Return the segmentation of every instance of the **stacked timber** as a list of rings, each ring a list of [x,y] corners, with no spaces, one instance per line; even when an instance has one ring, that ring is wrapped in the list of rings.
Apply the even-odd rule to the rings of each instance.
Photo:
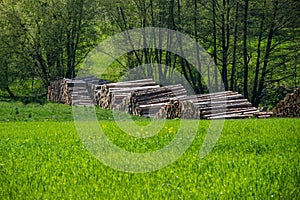
[[[96,104],[102,108],[116,109],[134,115],[148,117],[152,117],[172,119],[176,118],[193,119],[231,119],[257,117],[258,118],[267,118],[272,116],[272,112],[260,112],[257,108],[253,107],[251,103],[240,94],[236,92],[228,91],[188,96],[185,88],[181,84],[175,85],[163,86],[157,85],[153,79],[145,79],[112,83],[92,77],[83,77],[85,78],[69,79],[61,79],[54,82],[49,86],[48,90],[47,99],[54,102],[64,103],[70,105],[92,105]],[[294,93],[289,95],[279,104],[276,111],[278,116],[299,116],[300,92],[298,88]]]
[[[107,81],[100,80],[94,77],[83,77],[85,78],[69,79],[64,78],[55,81],[48,87],[47,100],[54,102],[61,103],[69,105],[93,105],[92,90],[93,85],[98,85],[103,83],[107,83]]]
[[[109,89],[111,100],[110,108],[113,109],[115,109],[117,106],[118,105],[122,103],[124,98],[125,98],[131,94],[132,93],[136,91],[140,91],[152,89],[158,88],[161,86],[157,85],[152,85],[154,86],[144,86],[128,88],[111,88]]]
[[[160,87],[144,89],[145,90],[134,90],[127,94],[125,98],[123,98],[122,102],[115,107],[118,110],[123,111],[127,113],[139,116],[150,117],[154,117],[161,108],[169,102],[171,98],[178,97],[186,96],[187,92],[184,87],[180,84],[176,85],[172,85]]]
[[[257,117],[261,118],[265,117],[270,117],[270,113],[261,113],[257,108],[253,107],[251,103],[240,94],[236,92],[228,91],[221,92],[206,94],[189,96],[178,98],[176,101],[172,100],[167,104],[157,113],[156,118],[175,118],[200,119],[198,118],[207,119],[229,119],[244,118]],[[173,103],[176,102],[176,104]]]
[[[273,110],[274,115],[278,117],[300,117],[300,87],[293,91],[295,92],[286,95],[284,99],[279,102]]]
[[[75,83],[70,79],[69,79],[63,78],[65,79],[61,79],[54,81],[49,87],[48,85],[47,100],[54,102],[67,104],[70,105],[71,105],[71,92],[72,88]]]
[[[61,102],[61,97],[60,90],[61,92],[60,88],[61,86],[59,81],[58,80],[53,82],[48,86],[47,95],[47,100],[49,101],[56,102],[58,102],[56,103]]]
[[[86,86],[86,82],[83,80],[71,80],[71,81],[67,83],[68,87],[65,92],[71,97],[69,102],[66,104],[73,105],[91,105],[92,103],[88,92]]]
[[[253,116],[253,113],[258,112],[257,108],[253,107],[251,103],[240,94],[236,92],[226,91],[227,92],[218,93],[214,93],[207,95],[204,96],[204,97],[200,95],[198,102],[196,102],[196,106],[200,109],[201,113],[201,117],[205,119],[220,119],[243,118],[248,118]]]
[[[189,100],[185,100],[181,101],[180,98],[173,98],[175,99],[170,99],[170,101],[163,106],[156,114],[155,117],[157,118],[176,119],[174,118],[191,119],[200,119],[201,113],[200,114],[200,109],[195,106],[194,102]]]
[[[94,95],[95,103],[100,107],[105,109],[109,108],[113,108],[118,104],[122,102],[123,98],[125,98],[131,91],[138,90],[143,90],[151,88],[156,88],[160,86],[158,85],[157,85],[153,79],[140,79],[142,80],[127,81],[114,83],[110,83],[101,85],[96,85],[94,89]]]

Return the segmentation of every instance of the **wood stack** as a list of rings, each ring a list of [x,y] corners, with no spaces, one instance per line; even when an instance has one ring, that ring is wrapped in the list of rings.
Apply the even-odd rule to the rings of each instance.
[[[294,92],[286,95],[284,99],[279,102],[273,110],[274,116],[281,117],[300,117],[300,88],[297,88]]]
[[[257,108],[253,107],[251,103],[240,94],[236,92],[226,91],[227,92],[214,93],[202,96],[200,94],[199,100],[196,104],[196,106],[200,109],[201,113],[201,117],[205,119],[220,119],[243,118],[247,118],[252,117],[254,113],[258,112]]]
[[[188,96],[186,90],[181,84],[177,85],[161,86],[155,83],[154,79],[145,79],[112,83],[92,77],[85,77],[74,80],[68,79],[62,79],[54,82],[49,86],[48,91],[47,99],[51,101],[63,103],[70,105],[91,105],[96,104],[102,108],[116,109],[127,113],[139,116],[173,119],[175,118],[196,119],[230,119],[255,117],[260,118],[267,118],[271,116],[272,112],[261,112],[239,93],[230,91]],[[276,113],[280,116],[299,116],[300,90],[298,89],[294,93],[287,96],[278,106]]]
[[[121,103],[123,98],[127,96],[131,91],[136,90],[140,90],[159,87],[159,85],[157,85],[153,79],[143,79],[141,80],[127,81],[115,83],[112,83],[100,85],[95,86],[94,94],[95,98],[95,103],[100,107],[105,109],[110,108],[114,108],[116,104]]]
[[[61,92],[60,88],[61,86],[59,81],[55,81],[51,83],[52,84],[48,86],[47,96],[47,100],[50,101],[60,103],[61,101],[61,97],[60,90]]]
[[[71,97],[67,104],[72,105],[92,105],[92,103],[91,99],[87,90],[86,83],[84,80],[72,80],[66,84],[68,86],[65,91],[65,93],[69,95]]]
[[[71,95],[70,91],[72,90],[72,84],[74,84],[72,80],[64,78],[53,82],[50,86],[48,86],[47,100],[54,102],[62,103],[66,104],[71,105]]]
[[[155,117],[158,118],[174,119],[174,118],[193,119],[200,119],[200,109],[195,106],[194,102],[189,100],[185,100],[181,101],[180,99],[174,98],[175,99],[170,99],[170,101],[166,104],[157,112]]]
[[[150,88],[143,90],[135,90],[131,92],[124,98],[120,104],[116,106],[116,109],[123,111],[127,113],[139,116],[150,117],[154,117],[159,110],[170,101],[171,98],[185,96],[187,95],[187,92],[183,86],[179,84],[180,85],[173,85],[161,87],[154,88]]]
[[[118,105],[122,103],[124,98],[127,98],[125,97],[130,96],[130,94],[136,91],[141,91],[151,89],[159,88],[161,86],[157,85],[152,85],[154,86],[143,86],[139,87],[125,88],[110,88],[109,90],[111,98],[111,102],[110,107],[111,109],[115,109]]]
[[[259,112],[257,108],[253,107],[251,103],[240,94],[236,92],[227,91],[225,92],[220,92],[207,94],[188,96],[179,98],[176,100],[172,100],[167,104],[157,113],[156,118],[175,118],[200,119],[198,118],[207,119],[226,119],[247,118],[254,117],[265,118],[270,117],[270,114],[265,112],[263,113]]]
[[[106,83],[108,81],[103,81],[98,79],[94,77],[83,77],[85,78],[70,79],[66,79],[66,78],[55,81],[48,87],[47,100],[54,102],[63,103],[69,105],[93,105],[92,90],[93,85],[97,84],[98,85],[102,83]]]

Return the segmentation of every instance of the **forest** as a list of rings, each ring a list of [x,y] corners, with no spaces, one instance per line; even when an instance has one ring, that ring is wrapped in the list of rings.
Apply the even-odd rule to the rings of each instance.
[[[202,46],[209,54],[217,66],[215,70],[209,72],[208,83],[202,80],[206,79],[198,72],[201,67],[201,59],[198,66],[194,66],[185,59],[174,53],[157,49],[145,49],[129,52],[118,59],[118,63],[113,64],[114,72],[104,78],[115,81],[129,70],[143,64],[156,63],[171,67],[188,81],[196,93],[206,93],[209,84],[217,80],[217,74],[221,74],[225,89],[242,93],[255,106],[273,107],[285,94],[300,86],[300,62],[299,58],[300,30],[300,1],[294,0],[150,0],[0,0],[0,95],[12,98],[20,96],[45,96],[47,89],[51,82],[60,78],[75,78],[85,58],[97,45],[111,36],[134,28],[161,27],[178,31],[190,37]],[[148,76],[156,76],[161,80],[172,74],[165,67],[160,67],[157,71],[150,70],[146,72]]]

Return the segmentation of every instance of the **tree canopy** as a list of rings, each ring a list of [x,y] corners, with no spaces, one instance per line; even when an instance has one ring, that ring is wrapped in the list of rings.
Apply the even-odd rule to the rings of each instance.
[[[162,27],[179,31],[190,36],[207,50],[216,64],[217,68],[207,73],[209,77],[201,77],[196,69],[201,70],[201,61],[199,60],[198,66],[194,66],[186,60],[175,54],[156,49],[146,49],[128,53],[120,59],[120,63],[116,64],[120,71],[133,68],[141,64],[156,63],[169,66],[178,72],[189,81],[195,92],[202,93],[207,92],[207,84],[214,84],[218,70],[222,77],[225,89],[240,92],[256,106],[263,105],[274,105],[285,92],[299,86],[300,82],[299,68],[299,59],[300,3],[296,0],[188,0],[111,0],[37,0],[0,0],[0,89],[12,97],[16,95],[25,95],[20,90],[27,91],[26,94],[36,95],[35,89],[39,88],[39,92],[43,93],[51,81],[61,77],[74,78],[83,61],[91,50],[105,38],[129,29],[145,27]],[[148,75],[158,76],[161,80],[172,75],[172,71],[160,66],[157,70],[148,70]],[[202,81],[208,78],[208,82]]]

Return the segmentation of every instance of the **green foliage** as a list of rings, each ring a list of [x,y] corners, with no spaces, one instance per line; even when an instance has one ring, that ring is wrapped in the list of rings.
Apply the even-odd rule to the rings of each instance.
[[[72,121],[70,106],[49,104],[43,105],[30,104],[26,107],[19,103],[1,103],[0,118],[9,117],[6,111],[11,111],[14,116],[17,109],[21,118],[17,118],[12,122],[0,122],[0,193],[1,199],[238,199],[242,198],[267,199],[299,199],[300,170],[299,134],[300,126],[299,119],[235,120],[227,120],[221,136],[212,152],[203,159],[197,160],[197,156],[210,122],[201,120],[198,133],[191,147],[174,163],[160,170],[150,173],[134,174],[116,171],[102,164],[89,153],[82,144]],[[151,138],[137,140],[128,136],[119,129],[113,121],[107,120],[99,121],[108,138],[122,148],[137,152],[153,151],[167,144],[174,135],[178,124],[178,120],[168,120],[159,134]],[[98,115],[105,116],[110,113],[105,110],[97,110]],[[138,119],[137,124],[146,125],[149,121]],[[27,120],[24,113],[34,119],[30,122],[21,122]]]
[[[299,1],[268,0],[264,1],[241,1],[237,0],[227,1],[214,0],[200,1],[171,1],[151,0],[135,1],[118,2],[117,6],[112,6],[107,2],[104,7],[113,26],[118,31],[124,31],[130,28],[153,26],[167,28],[180,31],[195,39],[214,57],[218,68],[221,73],[226,90],[233,90],[243,93],[256,107],[267,103],[270,108],[273,104],[265,100],[270,97],[264,90],[278,89],[282,87],[294,88],[299,86],[299,30],[298,25],[299,11],[295,8],[299,7]],[[141,50],[143,51],[129,52],[126,56],[127,67],[133,68],[142,64],[156,62],[170,66],[178,70],[189,82],[196,92],[205,92],[207,85],[203,80],[210,80],[209,84],[214,85],[213,80],[218,75],[212,69],[207,77],[199,77],[194,69],[200,66],[190,66],[175,55],[164,52],[154,53],[153,49]],[[166,73],[162,67],[158,72],[161,80],[169,78],[170,74]],[[249,3],[246,17],[245,15],[245,2]],[[178,42],[179,38],[175,37],[169,40],[175,39],[170,44]],[[207,70],[202,65],[202,71]],[[217,6],[213,11],[213,4]],[[122,75],[118,71],[115,75]],[[120,69],[125,70],[120,65]]]
[[[0,3],[0,24],[3,29],[0,34],[0,89],[5,89],[13,84],[17,84],[22,87],[22,81],[35,80],[41,80],[44,88],[52,81],[60,77],[74,78],[76,71],[89,51],[94,47],[99,40],[100,36],[100,25],[99,21],[101,16],[100,10],[99,1],[90,0],[82,1],[69,1],[63,0],[43,1],[13,1],[9,0]],[[32,93],[27,87],[22,90],[27,90]]]
[[[179,31],[191,37],[207,50],[216,62],[218,70],[210,69],[209,73],[200,58],[197,66],[193,66],[176,54],[152,48],[129,52],[122,56],[100,75],[104,78],[116,81],[130,70],[138,66],[151,63],[163,64],[156,69],[147,71],[144,76],[158,77],[160,81],[173,78],[175,71],[179,72],[189,83],[196,93],[205,93],[209,86],[213,86],[219,77],[218,71],[220,71],[226,90],[234,90],[242,93],[256,106],[267,104],[271,107],[274,103],[267,100],[270,96],[265,90],[278,90],[282,87],[294,88],[299,86],[299,9],[299,1],[265,0],[246,1],[234,0],[230,1],[220,0],[189,1],[171,0],[167,1],[159,0],[128,0],[124,1],[116,0],[111,1],[105,0],[54,0],[50,1],[44,0],[35,1],[31,0],[8,0],[0,2],[0,27],[2,27],[0,34],[0,90],[12,96],[43,95],[51,81],[61,77],[73,78],[78,71],[89,52],[103,40],[120,32],[135,28],[148,27],[161,27]],[[103,66],[104,60],[99,59],[95,67],[97,72],[91,75],[97,76],[107,66]],[[180,42],[180,38],[172,36],[167,43],[169,47]],[[207,71],[207,75],[201,77],[196,70],[201,68],[202,73]],[[173,69],[168,69],[162,65],[166,65]],[[150,44],[155,41],[145,41]],[[30,85],[31,81],[35,86]]]
[[[270,110],[275,107],[278,103],[279,102],[284,99],[284,98],[288,93],[292,93],[294,91],[293,88],[289,89],[290,88],[286,88],[283,86],[272,86],[274,87],[269,87],[264,90],[264,96],[261,101],[261,106],[264,106],[268,108],[268,110]]]

